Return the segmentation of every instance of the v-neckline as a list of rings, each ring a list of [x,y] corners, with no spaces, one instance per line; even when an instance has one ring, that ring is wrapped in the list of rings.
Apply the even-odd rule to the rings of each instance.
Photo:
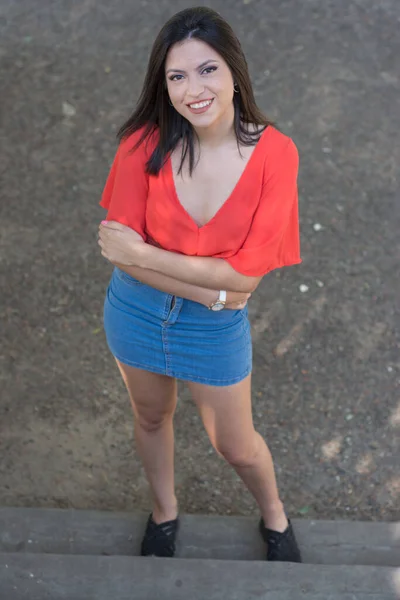
[[[271,126],[267,126],[262,133],[249,158],[240,176],[230,194],[213,216],[204,224],[200,226],[196,222],[180,201],[176,188],[173,168],[170,154],[166,162],[167,170],[167,174],[170,180],[170,187],[172,191],[172,194],[176,203],[181,210],[192,223],[198,232],[204,229],[214,222],[235,194],[237,190],[244,178],[251,164],[254,160],[254,156],[257,152],[262,141],[270,127]]]

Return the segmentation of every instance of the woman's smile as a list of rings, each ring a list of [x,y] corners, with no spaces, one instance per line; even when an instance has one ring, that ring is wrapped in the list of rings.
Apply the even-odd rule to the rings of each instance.
[[[190,111],[195,114],[201,114],[205,112],[210,108],[212,104],[214,99],[213,98],[205,100],[195,102],[187,105]]]

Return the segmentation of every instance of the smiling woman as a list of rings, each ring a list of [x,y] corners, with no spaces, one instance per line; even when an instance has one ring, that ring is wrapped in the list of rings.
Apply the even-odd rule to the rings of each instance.
[[[167,21],[154,42],[141,96],[132,115],[119,131],[119,146],[100,203],[107,211],[107,220],[100,225],[99,245],[103,256],[115,266],[104,303],[104,325],[108,343],[129,393],[135,417],[135,435],[153,496],[153,510],[149,518],[142,545],[142,555],[174,556],[179,520],[174,485],[173,415],[176,405],[176,379],[186,380],[215,450],[233,466],[257,501],[261,512],[260,531],[268,547],[267,560],[302,561],[292,527],[279,496],[271,454],[263,439],[253,428],[251,400],[252,347],[247,302],[264,275],[274,269],[300,263],[297,185],[298,153],[293,141],[278,131],[256,106],[246,62],[239,42],[227,22],[216,12],[204,7],[184,10]]]

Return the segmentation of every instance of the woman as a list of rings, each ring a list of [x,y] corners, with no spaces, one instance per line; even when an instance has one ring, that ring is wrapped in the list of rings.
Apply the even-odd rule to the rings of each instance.
[[[135,417],[135,436],[154,501],[142,544],[142,555],[173,556],[179,522],[177,501],[174,489],[174,451],[173,418],[177,400],[176,379],[186,380],[215,450],[231,464],[256,499],[261,511],[259,529],[268,546],[267,560],[302,562],[293,529],[278,493],[271,453],[253,425],[250,388],[252,353],[247,301],[265,274],[275,268],[300,263],[297,194],[298,153],[293,142],[273,127],[256,106],[245,59],[239,43],[229,25],[215,12],[205,7],[183,10],[165,24],[154,43],[142,92],[136,110],[119,131],[120,144],[100,203],[108,212],[98,231],[102,255],[115,266],[105,301],[104,318],[106,337],[130,396]]]

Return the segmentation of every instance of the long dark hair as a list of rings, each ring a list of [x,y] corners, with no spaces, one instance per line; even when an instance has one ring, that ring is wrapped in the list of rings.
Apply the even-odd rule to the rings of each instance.
[[[246,60],[239,41],[228,23],[214,10],[204,7],[185,9],[172,17],[162,28],[153,45],[142,91],[135,110],[131,116],[122,126],[116,135],[120,141],[144,126],[144,132],[135,148],[142,143],[155,129],[159,129],[159,140],[147,164],[147,173],[157,175],[173,149],[182,140],[182,157],[180,167],[181,171],[186,156],[189,151],[189,169],[191,174],[194,167],[194,138],[195,132],[190,122],[179,114],[170,104],[165,79],[165,63],[168,51],[175,44],[191,38],[195,38],[209,45],[223,58],[229,67],[238,90],[234,95],[234,126],[238,144],[255,145],[260,137],[260,130],[271,124],[257,106],[253,92]],[[250,131],[248,124],[256,124],[256,131]]]

